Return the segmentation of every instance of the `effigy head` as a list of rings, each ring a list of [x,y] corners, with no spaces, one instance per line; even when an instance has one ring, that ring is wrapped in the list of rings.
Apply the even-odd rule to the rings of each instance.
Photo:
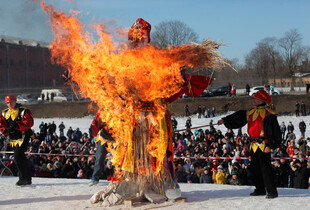
[[[150,36],[151,26],[148,22],[141,18],[138,18],[129,30],[128,35],[128,40],[134,45],[146,43],[149,43],[150,41]]]

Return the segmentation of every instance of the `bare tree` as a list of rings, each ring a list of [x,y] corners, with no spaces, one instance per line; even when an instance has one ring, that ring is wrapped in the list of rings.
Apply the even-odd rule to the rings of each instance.
[[[276,38],[272,37],[273,38],[268,37],[264,39],[258,44],[263,50],[264,50],[267,56],[268,61],[270,65],[270,67],[273,73],[273,80],[275,85],[275,79],[278,72],[278,70],[277,68],[281,62],[281,59],[280,54],[278,48],[278,41]]]
[[[246,57],[245,59],[246,69],[250,72],[255,72],[257,76],[256,78],[260,80],[260,84],[262,85],[268,81],[268,78],[269,60],[264,48],[263,45],[259,44],[258,45],[258,46],[251,51]]]
[[[291,86],[291,90],[293,90],[295,81],[294,77],[297,69],[297,67],[301,62],[303,52],[302,51],[301,42],[302,38],[301,34],[296,30],[298,29],[293,29],[287,32],[286,32],[284,37],[279,40],[279,45],[282,50],[282,55],[285,62],[287,68],[288,68],[290,75],[292,79]]]
[[[191,28],[184,23],[180,21],[176,20],[171,20],[173,21],[164,21],[155,26],[155,30],[154,31],[151,35],[151,40],[152,44],[156,46],[161,48],[165,48],[169,46],[180,46],[185,43],[187,43],[190,41],[197,42],[198,40],[198,34]]]

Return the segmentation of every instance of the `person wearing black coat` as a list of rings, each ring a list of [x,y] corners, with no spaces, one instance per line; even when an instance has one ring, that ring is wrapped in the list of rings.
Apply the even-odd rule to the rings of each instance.
[[[302,119],[299,124],[299,128],[301,133],[301,135],[305,137],[306,125],[304,121]]]
[[[256,190],[249,195],[253,196],[266,195],[267,190],[267,199],[270,199],[278,197],[278,193],[274,182],[272,166],[271,165],[271,149],[274,149],[280,146],[281,140],[281,133],[276,113],[267,105],[271,103],[271,99],[268,93],[264,90],[260,90],[253,95],[253,103],[256,106],[248,111],[242,110],[238,111],[230,115],[225,117],[218,121],[218,125],[224,124],[226,128],[234,129],[242,127],[248,123],[248,133],[251,138],[251,144],[250,148],[251,154],[251,163],[253,170],[253,179]]]
[[[211,175],[209,170],[206,166],[205,169],[204,167],[201,175],[200,178],[200,183],[212,183],[212,175]]]
[[[307,168],[305,163],[297,159],[290,164],[292,171],[291,175],[291,179],[293,179],[293,182],[292,187],[295,188],[304,189],[308,189],[308,183],[309,175],[307,172]]]

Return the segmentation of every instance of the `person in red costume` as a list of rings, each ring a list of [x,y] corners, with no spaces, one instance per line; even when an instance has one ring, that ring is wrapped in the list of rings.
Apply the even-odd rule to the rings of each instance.
[[[33,133],[31,129],[34,123],[32,114],[29,109],[16,103],[16,95],[9,95],[5,97],[5,101],[8,108],[7,108],[2,111],[2,115],[0,115],[0,130],[4,135],[8,137],[10,142],[10,146],[12,146],[14,150],[14,160],[18,170],[19,179],[16,185],[20,186],[24,185],[28,185],[32,184],[31,179],[31,175],[28,161],[24,153],[26,150],[29,143],[29,140]]]
[[[225,117],[218,121],[218,125],[224,124],[226,128],[235,129],[240,128],[247,124],[248,124],[247,132],[251,138],[251,143],[250,147],[251,155],[251,163],[253,170],[253,180],[256,189],[249,195],[254,196],[259,196],[266,195],[266,199],[272,199],[278,197],[278,193],[275,185],[272,167],[271,164],[271,149],[275,149],[279,147],[282,140],[279,124],[275,112],[270,108],[271,98],[265,90],[260,90],[253,95],[253,102],[255,107],[249,110],[241,110]]]

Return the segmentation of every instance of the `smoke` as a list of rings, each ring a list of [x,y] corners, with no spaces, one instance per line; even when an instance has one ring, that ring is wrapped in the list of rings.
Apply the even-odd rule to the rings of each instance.
[[[46,42],[50,42],[53,38],[53,34],[50,26],[47,21],[48,21],[48,16],[44,12],[41,7],[39,3],[40,0],[1,0],[0,7],[0,35],[11,36],[20,38],[25,39],[32,39],[38,41]],[[75,3],[70,1],[61,1],[65,4],[68,4],[72,7],[76,7]],[[56,4],[60,5],[61,3],[57,1],[51,1],[52,4]]]

